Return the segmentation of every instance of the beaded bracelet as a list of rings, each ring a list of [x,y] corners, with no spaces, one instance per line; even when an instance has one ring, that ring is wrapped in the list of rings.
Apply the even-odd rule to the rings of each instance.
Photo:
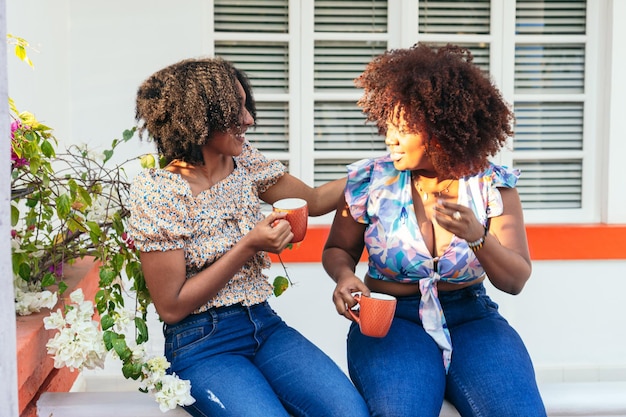
[[[478,240],[471,242],[467,242],[468,245],[471,250],[475,253],[483,247],[488,231],[487,227],[485,227],[484,230],[484,234]]]

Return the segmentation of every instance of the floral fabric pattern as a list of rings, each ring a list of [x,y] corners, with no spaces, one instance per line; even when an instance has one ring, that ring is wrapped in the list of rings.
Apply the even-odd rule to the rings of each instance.
[[[194,196],[189,185],[180,175],[161,169],[145,169],[134,178],[131,190],[131,216],[129,222],[130,232],[139,251],[164,251],[180,249],[184,251],[188,278],[215,262],[229,250],[264,217],[258,195],[274,184],[285,172],[285,166],[277,160],[269,160],[246,141],[242,153],[234,158],[235,168],[231,174],[212,187]],[[194,312],[199,313],[211,308],[241,303],[247,307],[267,300],[272,293],[272,287],[262,270],[270,267],[269,256],[264,252],[259,252],[244,265],[218,294]]]
[[[345,191],[345,197],[353,217],[356,221],[367,225],[364,238],[368,254],[368,275],[379,280],[419,284],[421,293],[420,315],[425,329],[443,350],[444,360],[447,369],[450,362],[452,348],[445,318],[437,296],[437,281],[463,283],[479,278],[484,274],[484,270],[464,239],[453,236],[449,245],[440,257],[432,257],[421,234],[414,209],[411,188],[411,171],[397,171],[388,155],[382,158],[361,160],[348,166],[348,180]],[[458,203],[470,207],[483,226],[487,224],[488,218],[500,215],[503,211],[502,199],[498,187],[514,188],[519,177],[519,171],[502,166],[492,164],[480,174],[459,179]]]

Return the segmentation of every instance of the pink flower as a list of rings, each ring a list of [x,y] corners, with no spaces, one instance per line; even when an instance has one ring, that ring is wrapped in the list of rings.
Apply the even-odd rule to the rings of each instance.
[[[56,265],[51,265],[48,270],[52,273],[57,277],[61,277],[63,274],[63,267],[62,263],[60,263]]]
[[[134,240],[129,236],[127,232],[123,232],[121,236],[122,239],[126,244],[129,250],[134,251],[135,249]]]
[[[18,120],[14,120],[11,124],[11,138],[14,139],[14,132],[19,129],[21,128],[21,122]]]
[[[29,165],[28,159],[20,157],[16,154],[12,147],[11,152],[11,156],[12,168],[18,168]],[[18,120],[14,120],[11,124],[11,138],[13,143],[15,140],[15,131],[22,128],[22,123]]]

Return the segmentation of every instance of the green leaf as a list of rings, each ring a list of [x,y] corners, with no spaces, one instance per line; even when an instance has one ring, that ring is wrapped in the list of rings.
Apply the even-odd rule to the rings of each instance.
[[[274,295],[278,297],[279,296],[286,291],[289,286],[289,281],[286,277],[282,276],[276,276],[273,283],[274,290],[273,288]]]
[[[62,219],[66,218],[70,214],[71,204],[69,196],[65,194],[59,196],[55,199],[57,215]]]
[[[124,130],[123,135],[123,139],[125,142],[129,140],[134,136],[136,128],[134,127],[131,129]]]
[[[41,148],[42,152],[46,157],[51,158],[55,156],[55,153],[53,145],[48,141],[46,140],[45,139],[41,145]]]
[[[111,150],[106,150],[103,152],[105,157],[104,159],[104,163],[105,163],[111,159],[113,155],[113,151]]]
[[[73,216],[68,219],[67,224],[69,230],[73,232],[79,231],[86,232],[87,230],[82,223],[82,219],[81,218],[76,216]]]
[[[19,210],[15,205],[11,204],[11,226],[14,227],[16,226],[19,220],[20,215],[20,211]]]
[[[96,294],[94,299],[98,313],[102,315],[104,312],[106,308],[106,294],[104,290],[100,289]]]
[[[44,275],[44,276],[41,283],[41,286],[45,288],[56,283],[56,279],[52,273],[49,272]]]
[[[67,284],[63,281],[62,281],[58,283],[58,293],[61,295],[65,293],[65,292],[68,288]]]
[[[142,319],[136,316],[134,320],[137,331],[136,339],[135,340],[138,345],[142,343],[147,342],[149,339],[149,335],[148,328],[146,322]]]
[[[117,335],[121,337],[112,338],[113,348],[120,358],[124,361],[128,359],[128,358],[132,356],[132,351],[128,347],[124,338],[123,335]]]
[[[105,347],[109,352],[113,347],[113,340],[117,335],[117,334],[109,330],[103,332],[103,339],[105,346]]]
[[[99,287],[106,287],[110,285],[116,277],[116,275],[114,271],[108,268],[101,268],[99,272],[100,281],[99,285],[101,286]]]
[[[81,187],[77,187],[77,191],[83,201],[89,206],[93,205],[92,204],[92,200],[91,195],[85,188]]]
[[[142,364],[129,362],[130,363],[125,363],[122,367],[122,372],[125,378],[130,379],[137,380],[138,378],[142,376]]]
[[[114,326],[115,325],[115,321],[110,315],[106,314],[105,315],[101,315],[100,321],[103,330],[107,330]]]
[[[19,265],[18,274],[20,277],[26,281],[30,281],[31,275],[31,267],[27,263],[23,263]]]

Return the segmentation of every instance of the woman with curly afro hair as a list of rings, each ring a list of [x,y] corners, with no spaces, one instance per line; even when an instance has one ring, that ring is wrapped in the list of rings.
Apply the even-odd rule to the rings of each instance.
[[[381,338],[365,336],[354,321],[348,335],[348,366],[351,378],[367,402],[372,416],[438,416],[445,398],[464,416],[545,416],[545,410],[537,387],[533,366],[521,338],[498,312],[498,307],[486,293],[484,282],[487,278],[496,289],[517,295],[532,274],[521,203],[515,187],[520,172],[489,162],[512,134],[513,114],[494,84],[474,63],[470,50],[451,45],[437,48],[418,43],[411,48],[391,50],[374,59],[354,82],[365,91],[359,102],[368,120],[376,123],[390,152],[382,157],[360,161],[348,166],[348,180],[323,253],[323,266],[337,284],[333,296],[338,313],[353,321],[350,309],[357,303],[353,293],[383,293],[397,297],[396,311],[388,334]],[[362,281],[354,271],[365,247],[368,255],[368,270]]]
[[[158,314],[164,323],[165,355],[171,365],[169,371],[191,382],[191,394],[196,402],[184,408],[192,415],[229,417],[304,416],[369,416],[365,402],[346,375],[329,357],[281,319],[266,302],[274,291],[263,271],[271,265],[267,252],[280,253],[295,237],[283,213],[270,213],[266,218],[261,211],[261,200],[270,204],[287,197],[305,199],[311,216],[323,215],[335,209],[345,184],[345,178],[313,188],[287,173],[284,164],[265,157],[246,140],[246,131],[256,123],[255,104],[250,86],[244,73],[224,59],[186,59],[156,72],[141,84],[137,92],[136,115],[140,132],[149,134],[167,165],[161,169],[147,169],[136,175],[131,188],[130,232],[139,251],[145,280]]]

